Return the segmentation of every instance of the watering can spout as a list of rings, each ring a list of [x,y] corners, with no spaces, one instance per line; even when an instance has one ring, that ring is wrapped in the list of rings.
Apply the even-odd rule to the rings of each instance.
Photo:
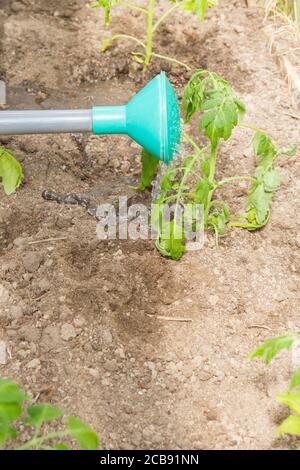
[[[180,119],[178,102],[174,91],[164,72],[161,72],[133,97],[126,106],[106,107],[93,107],[93,130],[94,134],[113,133],[127,134],[150,153],[166,163],[169,163],[172,159],[180,140]]]
[[[178,102],[174,91],[164,72],[162,72],[153,79],[124,106],[97,106],[89,110],[45,110],[23,111],[0,111],[0,134],[27,134],[73,132],[92,132],[96,134],[127,134],[152,155],[168,164],[172,159],[180,140],[180,119]]]

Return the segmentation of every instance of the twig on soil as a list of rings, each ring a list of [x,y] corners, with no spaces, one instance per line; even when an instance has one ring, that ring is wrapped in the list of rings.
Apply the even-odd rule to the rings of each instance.
[[[158,315],[150,314],[146,314],[150,317],[156,318],[160,320],[169,321],[186,322],[193,322],[193,320],[189,318],[177,317],[171,317]]]
[[[32,241],[27,242],[28,245],[38,244],[39,243],[50,242],[66,240],[68,238],[64,237],[59,237],[61,238],[51,238],[38,240]]]
[[[255,324],[256,325],[250,325],[246,327],[249,328],[258,328],[265,329],[269,331],[271,331],[273,330],[269,327],[268,326]]]
[[[295,114],[287,112],[283,112],[283,114],[291,117],[295,119],[296,119],[300,120],[300,115]]]

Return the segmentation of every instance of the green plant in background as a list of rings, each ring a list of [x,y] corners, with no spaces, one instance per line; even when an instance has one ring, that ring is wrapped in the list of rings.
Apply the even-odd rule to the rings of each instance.
[[[277,395],[276,399],[279,403],[287,406],[293,414],[287,417],[280,425],[277,430],[277,436],[283,434],[287,434],[296,436],[300,436],[300,368],[297,368],[291,379],[288,392],[280,393]],[[260,358],[268,365],[277,355],[281,350],[290,350],[295,343],[300,341],[300,332],[290,335],[285,335],[273,338],[267,341],[249,355],[249,359]]]
[[[18,161],[17,161],[9,151],[1,147],[0,148],[0,176],[3,187],[6,194],[9,195],[13,193],[20,185],[22,181],[23,175],[22,168]]]
[[[22,442],[14,450],[25,450],[29,449],[38,450],[70,450],[69,445],[63,440],[70,439],[76,442],[80,449],[87,450],[93,450],[97,449],[99,444],[98,437],[95,432],[78,418],[71,416],[66,419],[66,423],[61,431],[49,431],[49,425],[53,423],[62,427],[61,419],[63,415],[62,409],[46,404],[34,404],[24,408],[24,402],[29,399],[22,391],[18,385],[9,379],[0,379],[0,448],[5,448],[8,443],[11,449],[11,441],[17,439]],[[31,432],[32,436],[23,443],[22,435],[18,434],[17,428],[21,424],[25,428],[27,437],[27,432]],[[47,426],[47,432],[44,431]]]
[[[121,0],[98,0],[91,6],[94,8],[102,7],[105,11],[105,24],[108,25],[110,21],[110,12],[112,7],[116,4],[141,13],[145,16],[145,20],[146,29],[143,40],[131,35],[123,34],[117,34],[113,35],[104,41],[102,47],[102,51],[105,51],[113,41],[120,39],[128,39],[136,43],[143,51],[133,51],[132,54],[136,61],[144,65],[144,71],[149,65],[152,58],[158,58],[167,60],[181,65],[189,70],[190,68],[188,65],[173,58],[160,55],[153,51],[153,36],[159,27],[175,10],[191,12],[197,15],[199,21],[204,21],[206,10],[211,7],[217,5],[217,0],[170,0],[172,5],[158,18],[156,14],[156,8],[158,5],[158,0],[148,0],[147,8],[143,8],[137,5]]]
[[[200,116],[198,125],[200,141],[209,140],[206,144],[200,144],[185,133],[184,138],[192,150],[189,155],[169,168],[162,178],[160,184],[160,194],[155,203],[151,218],[151,223],[157,234],[156,246],[162,255],[176,260],[180,259],[185,250],[185,235],[183,229],[184,212],[188,210],[191,214],[196,213],[196,205],[202,204],[203,210],[203,228],[215,232],[216,244],[228,227],[237,227],[252,231],[261,228],[268,222],[270,214],[272,197],[280,183],[280,174],[274,167],[278,155],[294,155],[296,151],[296,146],[285,149],[278,149],[265,132],[250,125],[241,123],[245,112],[245,106],[233,91],[229,83],[213,72],[198,70],[191,78],[185,89],[182,103],[185,114],[185,122],[189,123],[194,115]],[[254,176],[242,175],[234,175],[217,181],[215,175],[220,144],[222,140],[228,140],[233,130],[237,125],[253,132],[253,150],[258,159]],[[241,215],[231,216],[229,206],[222,198],[216,197],[216,191],[226,184],[234,183],[245,180],[249,185],[245,212]],[[163,224],[163,209],[166,204],[173,207],[174,218],[170,221]],[[142,167],[142,177],[143,187],[150,186],[150,180],[147,168]],[[144,183],[148,176],[148,183]]]

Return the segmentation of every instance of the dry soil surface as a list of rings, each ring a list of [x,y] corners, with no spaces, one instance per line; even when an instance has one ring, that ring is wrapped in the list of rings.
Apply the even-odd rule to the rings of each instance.
[[[138,146],[124,137],[100,137],[71,135],[3,137],[1,143],[11,149],[23,165],[25,176],[24,185],[10,198],[0,193],[0,340],[5,342],[6,356],[2,354],[1,376],[14,378],[36,400],[57,404],[88,422],[99,434],[102,447],[109,449],[165,448],[178,449],[258,449],[287,448],[293,445],[289,439],[274,439],[275,428],[288,412],[275,402],[276,391],[284,390],[300,355],[284,354],[268,368],[257,362],[245,362],[246,355],[266,338],[300,328],[299,305],[299,158],[281,157],[279,163],[283,183],[275,197],[270,225],[255,234],[236,230],[224,236],[217,251],[212,236],[207,236],[203,250],[187,254],[179,263],[164,259],[156,252],[152,241],[99,241],[96,236],[96,220],[81,206],[62,205],[42,199],[41,192],[51,189],[60,193],[81,192],[104,201],[113,201],[121,194],[150,205],[151,194],[137,194],[127,186],[138,178],[140,153]],[[103,25],[103,13],[87,8],[86,1],[32,0],[15,1],[1,0],[0,21],[0,77],[7,82],[9,108],[85,107],[93,104],[122,104],[163,66],[180,95],[189,75],[179,67],[157,62],[152,65],[143,81],[140,67],[131,61],[128,42],[115,46],[105,54],[99,52],[100,43],[108,34]],[[269,45],[259,13],[236,1],[224,1],[220,7],[209,12],[206,22],[199,25],[194,17],[176,15],[157,35],[156,50],[192,64],[217,71],[230,81],[247,106],[248,120],[268,131],[280,146],[299,141],[299,112],[275,61],[269,53]],[[253,172],[255,162],[250,149],[250,133],[237,130],[228,144],[222,146],[218,176]],[[111,30],[139,34],[141,19],[116,8],[112,21]],[[245,186],[227,187],[224,196],[237,208],[245,194]],[[189,322],[168,321],[157,317],[185,317]]]

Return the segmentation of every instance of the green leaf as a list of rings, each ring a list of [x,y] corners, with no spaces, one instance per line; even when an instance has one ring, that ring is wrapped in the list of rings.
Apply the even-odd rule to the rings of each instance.
[[[156,241],[156,247],[163,256],[168,257],[174,260],[179,260],[186,251],[184,244],[185,239],[182,226],[175,224],[174,220],[170,222],[162,221],[162,226],[161,231]]]
[[[225,96],[221,103],[217,104],[215,108],[211,109],[204,114],[200,122],[200,127],[205,130],[205,133],[210,140],[213,147],[217,145],[220,138],[224,138],[224,140],[228,140],[231,135],[232,130],[236,125],[238,121],[237,111],[235,107],[234,102],[231,97],[227,98]],[[208,113],[210,118],[207,120]]]
[[[276,148],[269,136],[261,131],[257,131],[254,136],[253,141],[253,145],[254,151],[257,156],[265,156],[270,154],[274,155],[276,152]]]
[[[291,156],[295,156],[297,152],[298,146],[295,144],[292,145],[292,146],[279,149],[278,153],[282,155]]]
[[[185,111],[185,119],[187,123],[193,115],[198,112],[203,113],[199,123],[199,127],[204,130],[205,134],[210,140],[213,147],[216,147],[220,139],[228,140],[231,135],[233,128],[238,124],[238,120],[242,117],[245,111],[245,106],[234,94],[229,83],[224,80],[215,73],[206,71],[198,70],[191,78],[184,92],[182,104]]]
[[[20,186],[22,179],[23,175],[22,168],[18,161],[14,158],[10,152],[0,147],[0,178],[2,178],[2,182],[4,189],[5,193],[8,195],[12,194]]]
[[[207,204],[208,195],[212,187],[211,183],[208,181],[207,177],[203,177],[202,179],[197,182],[195,190],[196,201],[202,204],[203,204],[206,208]]]
[[[209,177],[210,169],[210,160],[209,158],[205,158],[202,162],[201,165],[201,169],[204,174],[207,178]]]
[[[97,434],[88,426],[76,417],[70,416],[68,419],[68,424],[67,428],[71,435],[78,443],[82,449],[87,450],[95,450],[99,447],[99,442]]]
[[[300,385],[300,368],[298,368],[295,372],[293,376],[292,377],[289,388],[290,390]]]
[[[10,424],[21,416],[22,412],[22,402],[28,398],[23,394],[23,393],[18,385],[13,382],[9,379],[0,379],[0,445],[3,446],[7,439],[16,437],[16,433],[15,429]]]
[[[282,424],[278,427],[276,434],[278,436],[282,434],[288,434],[293,435],[300,436],[300,417],[292,416],[290,416],[284,420]]]
[[[281,393],[277,395],[276,400],[280,403],[285,405],[289,407],[291,411],[299,415],[300,417],[300,391],[295,391],[297,392],[289,392]]]
[[[280,179],[280,174],[278,170],[272,169],[264,174],[263,178],[264,190],[267,192],[273,192],[279,187],[281,178]]]
[[[21,404],[23,401],[28,399],[28,397],[21,391],[20,386],[9,379],[0,379],[0,404],[11,403],[17,403]]]
[[[147,188],[151,188],[152,186],[151,184],[154,177],[157,171],[157,168],[159,164],[159,160],[155,157],[150,154],[150,153],[143,149],[141,159],[142,163],[142,167],[141,180],[139,186],[134,189],[141,190],[143,190]]]
[[[0,448],[2,448],[7,440],[10,439],[16,439],[17,435],[16,430],[12,427],[10,426],[9,422],[5,421],[3,421],[0,417]]]
[[[185,112],[185,122],[189,122],[191,118],[196,112],[200,111],[201,105],[203,101],[204,97],[204,82],[201,78],[203,74],[203,72],[199,70],[192,76],[184,90],[182,101],[182,105]]]
[[[212,204],[212,209],[209,214],[208,221],[208,226],[210,226],[214,229],[216,236],[221,236],[225,233],[230,216],[229,209],[223,200],[215,200]]]
[[[249,354],[248,358],[251,359],[257,357],[261,357],[266,364],[269,364],[274,357],[281,351],[285,349],[288,350],[291,348],[296,338],[295,336],[283,335],[284,336],[275,337],[266,341],[266,342],[262,344],[259,348]]]
[[[90,6],[93,8],[97,8],[99,7],[104,9],[105,13],[105,25],[108,25],[110,22],[110,16],[111,8],[114,4],[118,3],[119,0],[96,0],[98,1],[94,4]]]
[[[58,408],[52,406],[48,404],[39,404],[37,405],[33,405],[27,408],[28,413],[29,417],[25,420],[26,424],[30,424],[37,427],[41,427],[41,426],[45,421],[49,421],[57,419],[62,416],[62,411]]]
[[[191,12],[196,14],[200,22],[204,21],[206,11],[208,8],[216,6],[218,4],[218,0],[183,0],[181,3],[181,7],[183,10]]]
[[[56,444],[54,447],[54,450],[70,450],[70,448],[67,444],[63,443],[58,443],[60,444]]]
[[[234,97],[235,104],[237,108],[239,116],[239,120],[242,120],[246,112],[246,108],[244,103],[237,97]]]
[[[263,184],[258,184],[251,195],[249,196],[248,201],[248,205],[247,210],[255,209],[255,215],[257,223],[260,225],[264,224],[268,216],[269,212],[269,206],[271,201],[272,193],[265,192]]]
[[[0,403],[0,422],[2,421],[11,422],[17,419],[21,416],[22,412],[22,408],[21,404],[17,403]]]

